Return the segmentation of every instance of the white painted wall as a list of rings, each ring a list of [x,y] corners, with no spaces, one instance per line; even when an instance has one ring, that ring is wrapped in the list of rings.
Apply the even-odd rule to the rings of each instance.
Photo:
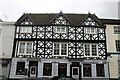
[[[116,45],[115,40],[120,40],[120,34],[114,34],[114,26],[120,26],[120,25],[106,25],[106,32],[107,46],[107,52],[109,53],[113,52],[111,53],[116,53]],[[120,60],[120,58],[118,54],[114,54],[109,57],[108,58],[109,64],[110,78],[118,78],[118,60]]]
[[[10,59],[12,55],[13,42],[14,38],[14,33],[15,29],[14,22],[0,22],[1,35],[0,36],[0,62],[1,62],[3,61],[1,60],[2,58],[6,59]],[[8,67],[4,67],[3,69],[2,64],[3,63],[0,63],[0,75],[3,75],[7,77],[9,73],[9,70],[10,64],[8,64]]]
[[[120,34],[114,34],[114,26],[119,26],[117,25],[105,25],[107,26],[106,29],[106,33],[107,47],[107,51],[110,52],[116,52],[116,49],[115,40],[120,40],[120,36],[119,38]]]
[[[15,29],[14,22],[3,22],[2,25],[2,55],[1,53],[2,57],[3,58],[11,58],[13,46],[14,36]],[[1,56],[0,55],[0,57],[1,57]]]

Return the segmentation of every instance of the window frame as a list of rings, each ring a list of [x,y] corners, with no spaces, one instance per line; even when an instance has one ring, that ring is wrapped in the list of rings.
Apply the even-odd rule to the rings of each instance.
[[[105,69],[104,64],[96,64],[96,76],[99,77],[105,77]],[[99,71],[98,73],[98,65],[102,65],[102,68],[100,69],[103,69],[104,73],[103,71],[103,75],[97,75],[99,74],[97,73],[101,74],[100,73]],[[101,71],[103,70],[99,70]]]
[[[57,42],[53,43],[53,56],[68,56],[68,43],[62,43]],[[57,55],[55,55],[54,51],[55,47],[54,46],[55,44],[59,44],[59,54]],[[65,44],[66,44],[66,50],[67,48],[66,53],[66,55],[62,55],[61,50],[62,52],[62,46],[60,45]]]
[[[64,33],[68,32],[65,30],[67,30],[65,26],[55,26],[55,33]],[[57,31],[57,28],[60,28],[60,32]],[[62,28],[66,29],[63,31],[65,32],[62,32]]]
[[[92,44],[88,43],[86,43],[82,45],[84,46],[83,47],[84,57],[99,57],[98,48],[98,44],[96,44],[90,43]],[[89,49],[90,51],[89,50],[90,54],[89,56],[86,55],[85,50],[85,45],[89,45],[90,47]],[[97,56],[93,55],[92,50],[93,52],[92,47],[93,49],[92,45],[96,45],[96,55]]]
[[[18,47],[18,55],[28,55],[32,55],[33,49],[33,42],[31,41],[21,41],[17,44],[19,44]],[[25,43],[24,53],[20,53],[20,45],[21,43]],[[31,53],[29,54],[27,52],[27,43],[31,43],[32,47],[31,45]]]
[[[120,52],[120,40],[115,40],[116,50],[116,52]]]
[[[114,26],[114,34],[120,34],[120,26]]]
[[[97,28],[91,27],[84,27],[84,30],[85,34],[97,34]],[[93,30],[95,32],[92,32],[92,28]],[[89,29],[89,33],[88,31]]]
[[[16,75],[25,75],[25,67],[25,62],[23,62],[22,61],[20,62],[17,62],[16,69]],[[19,68],[23,68],[23,73],[19,74],[21,73],[18,73],[18,69],[19,71],[18,66]],[[21,63],[23,63],[24,65],[24,66],[19,67],[18,63],[21,65]]]
[[[32,33],[32,26],[21,26],[20,29],[20,33]],[[30,29],[30,31],[27,30]]]
[[[92,77],[92,65],[90,64],[83,64],[83,72],[83,77]],[[84,69],[85,67],[84,68],[85,65],[89,65],[90,67],[91,68],[86,71],[90,70],[90,75],[88,76],[85,75],[85,70],[87,69]]]
[[[52,76],[52,63],[44,63],[43,66],[43,76]],[[50,75],[48,75],[44,72],[46,72],[45,68],[46,70],[45,66],[49,67],[47,66],[48,64],[51,69],[48,71],[50,71]]]

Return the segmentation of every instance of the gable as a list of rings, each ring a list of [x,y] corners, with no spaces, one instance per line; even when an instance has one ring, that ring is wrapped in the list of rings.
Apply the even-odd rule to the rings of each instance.
[[[31,20],[28,18],[26,18],[19,24],[24,25],[32,25],[33,24]]]
[[[56,25],[70,25],[70,22],[65,15],[61,12],[57,15],[57,16],[50,21],[51,24]]]
[[[88,16],[82,21],[81,25],[88,26],[100,26],[101,24],[98,20],[97,18],[90,14],[88,14]]]

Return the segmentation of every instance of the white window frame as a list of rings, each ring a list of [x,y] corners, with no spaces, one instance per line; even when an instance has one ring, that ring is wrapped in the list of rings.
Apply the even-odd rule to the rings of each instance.
[[[84,45],[83,49],[84,47],[84,57],[99,57],[98,50],[98,44],[92,44],[94,43],[91,44],[87,43],[82,45]],[[85,45],[90,45],[90,56],[85,55]],[[93,56],[92,51],[92,45],[96,45],[97,51],[96,49],[97,53],[96,56]]]
[[[66,27],[64,26],[55,26],[55,33],[66,33],[66,31]],[[64,28],[65,30],[64,32],[62,32],[62,28]],[[60,28],[60,32],[56,31],[59,29],[57,28]]]
[[[53,43],[53,56],[68,56],[68,43],[60,43],[54,42],[56,43]],[[54,44],[60,44],[59,45],[59,55],[55,55],[54,52]],[[62,44],[66,44],[67,46],[66,47],[67,51],[66,49],[66,55],[62,55],[61,52],[62,48],[61,50],[61,46]]]
[[[116,34],[120,34],[120,26],[114,26],[114,33]]]
[[[32,26],[21,26],[20,29],[20,33],[32,33]],[[29,31],[28,32],[28,30],[29,30]]]
[[[18,51],[18,55],[28,55],[32,55],[33,49],[33,42],[31,41],[21,41],[19,42]],[[32,43],[32,47],[31,52],[30,54],[27,53],[27,43]],[[20,45],[21,43],[25,43],[25,46],[24,53],[19,53],[20,51]]]
[[[86,27],[84,28],[85,34],[97,34],[97,28],[91,27]],[[95,32],[92,32],[92,28],[94,31]],[[90,31],[88,33],[88,28]]]

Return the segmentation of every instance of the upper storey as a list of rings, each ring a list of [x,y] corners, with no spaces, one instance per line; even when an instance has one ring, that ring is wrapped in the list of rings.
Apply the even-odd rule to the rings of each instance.
[[[88,13],[89,14],[64,14],[61,12],[57,14],[25,14],[19,18],[17,22],[16,23],[16,38],[19,39],[50,39],[54,40],[53,39],[57,40],[55,39],[74,40],[78,41],[81,40],[92,40],[90,41],[97,40],[105,40],[105,26],[102,24],[101,23],[96,15]]]

